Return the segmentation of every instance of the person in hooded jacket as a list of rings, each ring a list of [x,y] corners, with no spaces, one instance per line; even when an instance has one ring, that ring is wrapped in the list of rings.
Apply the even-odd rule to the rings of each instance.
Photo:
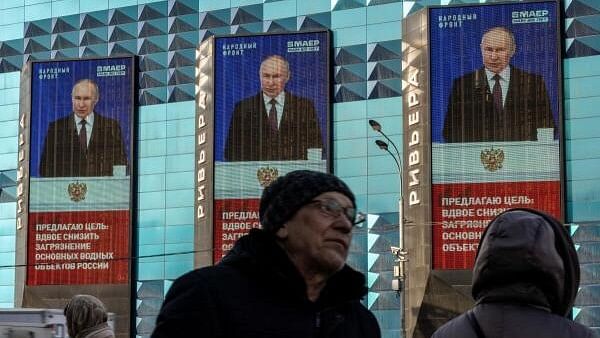
[[[380,338],[381,334],[376,318],[361,302],[367,291],[365,276],[345,264],[351,240],[353,225],[357,223],[355,199],[347,185],[334,175],[301,169],[278,178],[263,191],[258,212],[263,229],[254,229],[235,243],[234,247],[217,265],[194,270],[177,279],[168,291],[158,316],[152,338],[175,337],[254,338]]]
[[[76,295],[70,299],[64,309],[64,314],[66,318],[67,330],[70,338],[115,338],[114,332],[108,324],[108,315],[104,304],[96,297],[89,295],[82,294]]]
[[[578,258],[571,238],[564,226],[556,219],[542,212],[530,209],[511,209],[499,215],[489,223],[481,238],[473,271],[472,294],[476,302],[475,307],[448,322],[435,331],[431,338],[446,338],[459,337],[463,338],[480,337],[492,338],[507,337],[515,338],[528,337],[560,338],[575,337],[597,337],[594,331],[568,318],[572,306],[578,289],[580,274]]]

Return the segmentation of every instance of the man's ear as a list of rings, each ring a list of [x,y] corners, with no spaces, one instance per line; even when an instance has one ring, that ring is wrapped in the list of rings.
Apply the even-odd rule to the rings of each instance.
[[[283,224],[275,233],[276,237],[279,239],[286,239],[288,235],[288,231],[286,225],[288,224]]]

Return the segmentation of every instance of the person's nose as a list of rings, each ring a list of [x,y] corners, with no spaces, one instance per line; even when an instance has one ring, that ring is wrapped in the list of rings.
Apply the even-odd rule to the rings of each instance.
[[[336,217],[334,224],[334,227],[339,231],[346,234],[351,232],[353,225],[349,219],[343,213],[339,213]]]

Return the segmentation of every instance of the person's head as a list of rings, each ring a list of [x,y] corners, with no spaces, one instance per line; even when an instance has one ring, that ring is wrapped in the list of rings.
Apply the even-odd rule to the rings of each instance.
[[[277,179],[264,190],[261,198],[259,211],[262,228],[266,231],[274,234],[280,244],[297,267],[302,270],[329,276],[340,270],[344,265],[347,257],[352,236],[352,229],[356,221],[356,208],[354,195],[345,183],[335,176],[330,174],[306,170],[297,170],[289,173]]]
[[[94,296],[82,294],[73,296],[64,308],[64,314],[66,318],[68,333],[70,337],[76,337],[81,332],[87,329],[92,328],[100,324],[107,322],[108,317],[106,309],[101,301]]]
[[[83,79],[76,82],[72,89],[72,108],[74,113],[81,118],[85,118],[93,111],[95,106],[98,101],[99,97],[99,92],[97,84],[93,81],[89,79]]]
[[[553,313],[563,316],[567,314],[573,304],[579,284],[580,269],[576,251],[570,235],[562,224],[552,216],[536,210],[523,208],[505,211],[491,221],[482,235],[477,253],[473,274],[472,296],[479,302],[515,301],[549,308]]]
[[[488,70],[495,73],[499,73],[508,66],[510,61],[516,50],[514,34],[506,28],[502,27],[493,27],[483,34],[480,46],[484,65]]]
[[[261,62],[259,73],[260,73],[261,89],[269,97],[273,98],[280,94],[284,89],[290,77],[289,64],[286,59],[279,55],[270,55]]]

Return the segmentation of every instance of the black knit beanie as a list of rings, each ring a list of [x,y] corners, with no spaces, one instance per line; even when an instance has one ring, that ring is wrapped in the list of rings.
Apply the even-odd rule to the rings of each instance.
[[[338,192],[343,194],[350,199],[354,207],[356,206],[354,195],[346,184],[334,175],[315,171],[305,170],[297,170],[278,178],[274,181],[263,191],[260,203],[259,214],[261,224],[263,229],[270,232],[275,232],[286,222],[293,217],[298,210],[319,195],[326,192]]]

